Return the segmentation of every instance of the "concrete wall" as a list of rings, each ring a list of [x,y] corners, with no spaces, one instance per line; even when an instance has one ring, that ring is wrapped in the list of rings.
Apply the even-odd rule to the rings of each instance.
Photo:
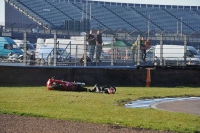
[[[0,66],[0,72],[1,70],[0,79],[0,85],[3,86],[11,85],[18,86],[45,86],[47,81],[50,77],[54,76],[58,79],[62,79],[68,81],[74,81],[85,82],[87,86],[92,86],[96,84],[102,85],[106,85],[106,84],[110,85],[119,86],[145,86],[146,82],[146,76],[147,72],[146,69],[120,69],[98,68],[74,68],[52,67],[34,67],[12,66]],[[200,69],[188,70],[190,69],[164,69],[160,68],[160,69],[151,70],[151,86],[166,86],[170,87],[177,86],[200,86]]]

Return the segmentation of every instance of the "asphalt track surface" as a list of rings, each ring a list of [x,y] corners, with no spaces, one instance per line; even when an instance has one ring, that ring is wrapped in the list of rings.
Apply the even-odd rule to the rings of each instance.
[[[137,129],[124,127],[120,127],[115,125],[99,124],[86,123],[80,122],[76,122],[60,120],[51,119],[35,117],[29,117],[12,115],[0,114],[0,133],[174,133],[170,131],[155,131],[143,129]],[[187,113],[196,115],[200,115],[200,100],[183,100],[179,101],[175,101],[165,102],[154,104],[150,107],[167,111],[178,112]]]
[[[178,101],[180,100],[174,101],[164,102],[162,103],[154,104],[150,107],[158,109],[163,110],[174,112],[180,112],[185,113],[199,115],[200,117],[200,102],[199,98],[198,100],[194,100],[190,99],[192,100],[184,100]]]
[[[163,110],[174,112],[180,112],[193,114],[198,115],[200,115],[200,97],[179,97],[175,98],[168,98],[150,99],[146,99],[134,101],[126,104],[125,105],[126,108],[153,108]]]

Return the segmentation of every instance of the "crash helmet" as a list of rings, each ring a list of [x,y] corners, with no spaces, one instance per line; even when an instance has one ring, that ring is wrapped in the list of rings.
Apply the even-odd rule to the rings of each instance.
[[[53,82],[55,80],[53,76],[51,79]]]
[[[116,88],[112,86],[108,89],[108,94],[114,94],[116,92]]]

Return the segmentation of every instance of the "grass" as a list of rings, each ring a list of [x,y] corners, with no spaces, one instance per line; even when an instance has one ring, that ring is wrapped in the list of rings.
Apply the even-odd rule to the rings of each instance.
[[[92,123],[111,124],[119,126],[125,126],[137,128],[143,128],[155,130],[170,130],[170,131],[194,133],[200,132],[200,116],[189,114],[164,111],[150,108],[124,108],[123,104],[137,99],[150,98],[173,97],[200,96],[200,88],[189,88],[185,87],[173,88],[157,88],[149,87],[151,88],[139,87],[117,87],[117,92],[113,95],[85,92],[74,92],[52,91],[48,91],[43,87],[0,87],[0,113],[42,117],[58,119],[67,120],[88,122]]]

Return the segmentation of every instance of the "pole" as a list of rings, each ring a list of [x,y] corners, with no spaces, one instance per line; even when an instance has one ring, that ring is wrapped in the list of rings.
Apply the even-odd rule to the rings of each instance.
[[[150,26],[150,16],[149,14],[148,21],[148,38],[149,38]]]
[[[86,33],[84,36],[84,66],[87,66],[87,58],[86,55],[87,57],[86,44]]]
[[[177,36],[179,31],[178,32],[179,28],[179,25],[177,20]]]
[[[160,39],[160,66],[163,66],[163,36],[161,34]]]
[[[23,59],[24,65],[26,65],[26,61],[27,51],[27,32],[25,30],[24,35],[24,48]]]
[[[114,36],[112,35],[111,50],[111,66],[115,65],[114,64],[113,61],[114,63],[114,58],[113,60],[114,54]]]
[[[151,81],[151,70],[154,70],[154,68],[145,68],[147,69],[146,82],[146,87],[150,87]]]
[[[56,66],[57,58],[57,54],[56,56],[57,50],[57,34],[55,32],[54,37],[54,51],[53,49],[54,57],[53,55],[54,59],[53,57],[54,60],[53,65]]]
[[[82,4],[82,21],[84,17],[84,4]]]
[[[186,60],[187,56],[186,58],[187,45],[187,38],[185,34],[184,37],[184,65],[186,65]]]
[[[139,67],[140,63],[140,35],[138,35],[137,42],[138,42],[137,51],[137,64]]]
[[[92,9],[91,5],[91,1],[90,3],[90,22],[91,20],[92,10],[91,7]]]
[[[88,0],[86,0],[86,23],[85,21],[86,25],[86,33],[87,31],[87,11],[88,13],[87,8]]]
[[[181,37],[182,35],[182,16],[181,18]]]
[[[76,45],[76,49],[75,60],[75,65],[76,67],[76,63],[78,52],[78,45]]]
[[[84,4],[82,4],[82,23],[81,26],[82,24],[81,28],[82,26],[82,31],[84,31]]]

